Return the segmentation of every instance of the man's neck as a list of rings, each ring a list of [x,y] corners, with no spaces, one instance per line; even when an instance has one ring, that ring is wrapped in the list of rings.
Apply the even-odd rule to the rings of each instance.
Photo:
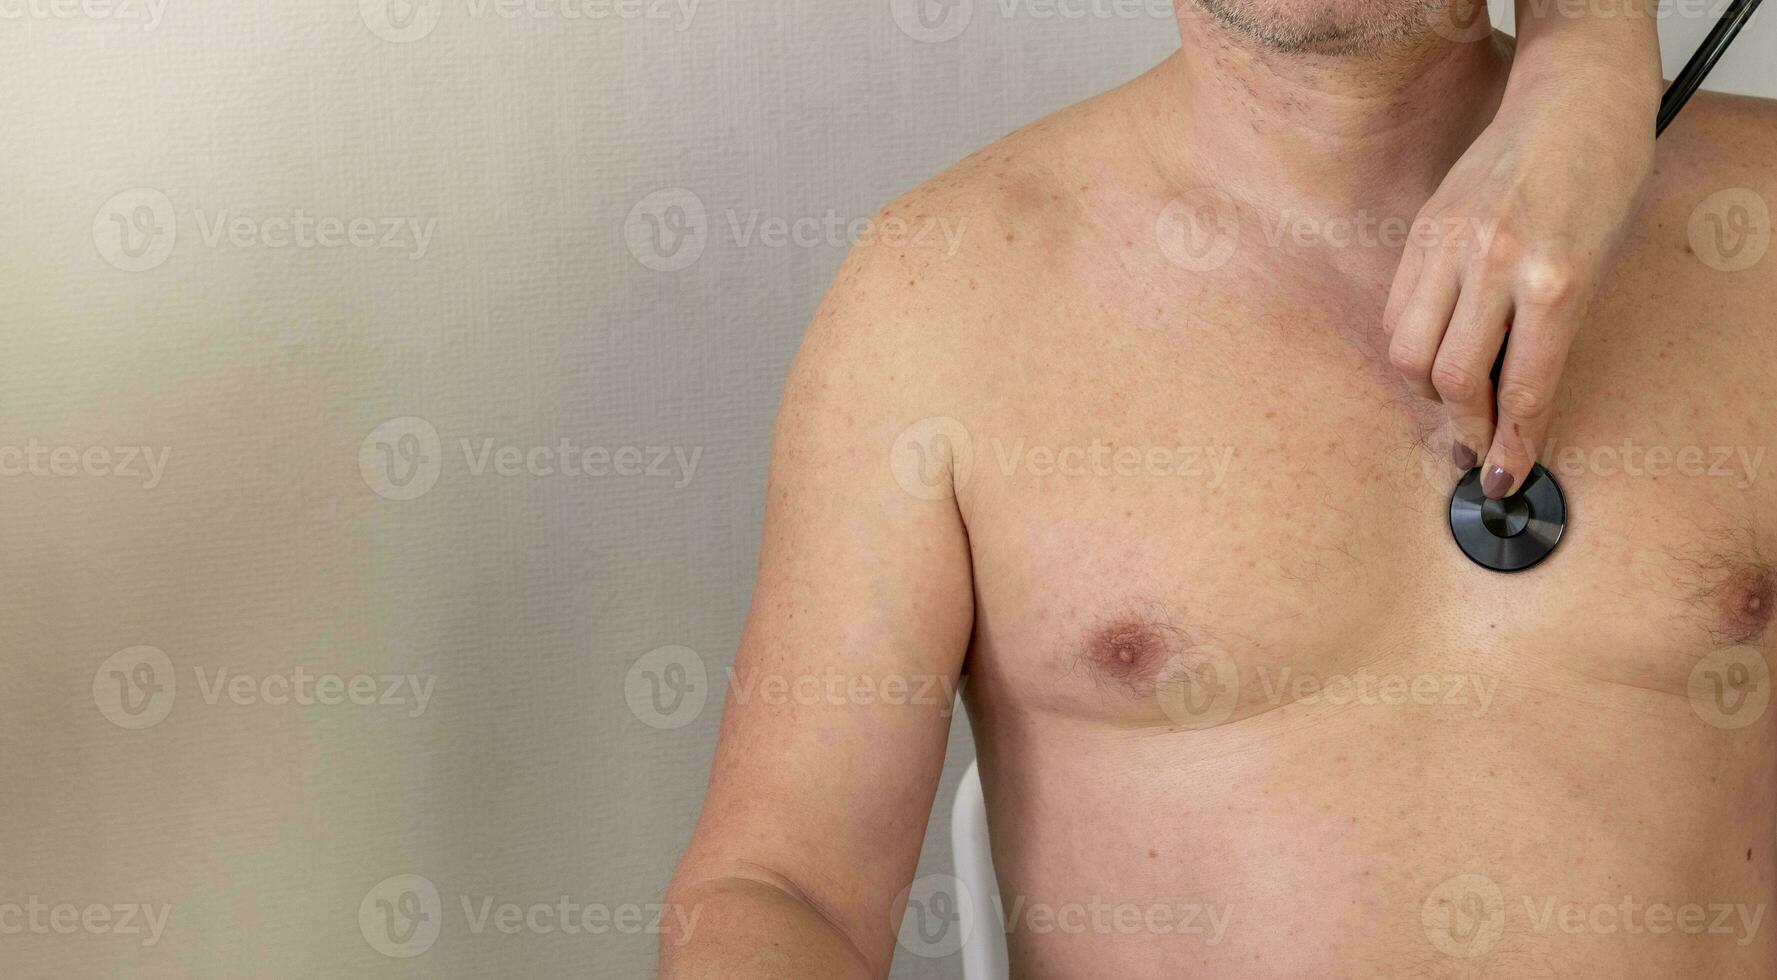
[[[1376,51],[1337,54],[1289,53],[1273,50],[1230,29],[1188,0],[1178,0],[1183,48],[1152,74],[1154,97],[1144,109],[1160,116],[1159,125],[1145,127],[1164,166],[1184,184],[1206,182],[1263,211],[1315,218],[1365,216],[1412,218],[1458,158],[1491,119],[1501,100],[1510,66],[1510,51],[1491,40],[1458,44],[1432,33]]]

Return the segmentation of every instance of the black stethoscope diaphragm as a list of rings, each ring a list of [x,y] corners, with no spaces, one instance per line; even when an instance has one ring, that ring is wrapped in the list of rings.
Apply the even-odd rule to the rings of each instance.
[[[1530,568],[1548,556],[1558,544],[1566,523],[1565,500],[1556,479],[1540,464],[1535,464],[1518,492],[1504,499],[1486,498],[1480,484],[1481,467],[1472,468],[1462,476],[1451,494],[1449,521],[1452,534],[1464,554],[1480,566],[1499,572],[1514,572]]]

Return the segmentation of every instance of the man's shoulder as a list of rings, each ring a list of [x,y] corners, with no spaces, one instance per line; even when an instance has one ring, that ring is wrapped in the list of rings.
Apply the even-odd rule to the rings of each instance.
[[[1655,174],[1623,265],[1626,287],[1648,302],[1623,307],[1622,316],[1634,320],[1639,310],[1649,329],[1667,337],[1679,326],[1691,360],[1717,380],[1736,379],[1736,390],[1754,393],[1762,403],[1777,398],[1777,377],[1769,369],[1777,360],[1777,336],[1767,329],[1768,312],[1777,302],[1777,238],[1772,232],[1777,213],[1777,100],[1699,92],[1659,140]]]
[[[1120,175],[1111,171],[1123,165],[1111,143],[1128,137],[1111,118],[1116,111],[1114,90],[1053,113],[1001,137],[895,198],[872,218],[870,235],[860,237],[834,287],[843,288],[849,279],[877,285],[869,292],[874,303],[953,314],[1000,308],[1054,280],[1091,234],[1096,220],[1087,196],[1093,186],[1116,182]],[[948,331],[960,326],[953,315],[944,326]]]
[[[1736,183],[1765,194],[1777,190],[1777,100],[1702,91],[1695,96],[1660,139],[1656,183],[1669,185],[1660,189],[1680,193],[1707,190],[1711,184]]]
[[[1101,214],[1088,205],[1088,191],[1118,182],[1128,163],[1117,158],[1127,130],[1116,123],[1113,90],[1054,113],[1003,136],[895,198],[873,216],[836,275],[801,344],[798,361],[807,376],[841,376],[879,411],[911,413],[919,406],[950,406],[976,388],[989,369],[1048,322],[1078,287],[1082,263],[1089,261]]]
[[[1672,133],[1680,132],[1677,128],[1688,123],[1702,128],[1707,131],[1746,126],[1763,128],[1763,137],[1770,140],[1772,127],[1777,125],[1777,99],[1709,91],[1701,91],[1695,95],[1673,124]]]
[[[1753,267],[1767,268],[1777,255],[1765,256],[1777,207],[1777,100],[1699,92],[1658,141],[1655,171],[1647,189],[1642,218],[1637,231],[1642,258],[1653,267],[1666,269],[1660,276],[1673,287],[1693,279],[1725,300],[1766,301],[1777,291],[1777,276],[1744,275],[1721,279],[1716,274]]]
[[[786,404],[797,391],[844,390],[843,414],[851,423],[903,427],[921,418],[965,414],[991,369],[1040,318],[1044,292],[1067,287],[1066,255],[1078,253],[1083,206],[1068,193],[1090,163],[1071,158],[1082,129],[1077,104],[1004,136],[895,198],[868,220],[834,278],[803,337],[786,386]]]

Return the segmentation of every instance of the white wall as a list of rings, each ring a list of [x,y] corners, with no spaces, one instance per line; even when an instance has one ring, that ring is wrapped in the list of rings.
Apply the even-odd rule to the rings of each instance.
[[[474,933],[461,903],[654,903],[696,815],[721,692],[751,587],[770,420],[787,360],[844,247],[737,241],[751,219],[853,219],[998,134],[1138,72],[1174,47],[1165,18],[1041,18],[981,0],[960,37],[926,44],[898,27],[888,3],[821,4],[768,0],[659,4],[664,17],[503,17],[484,0],[423,0],[405,28],[388,20],[386,0],[136,0],[119,10],[64,0],[0,0],[0,452],[42,447],[34,472],[0,478],[0,903],[171,907],[158,943],[88,924],[69,934],[0,935],[0,974],[10,977],[637,977],[652,968],[652,936]],[[654,476],[478,474],[462,449],[558,447],[674,447],[697,465]],[[296,669],[346,678],[413,674],[430,700],[403,704],[275,704]],[[379,906],[411,887],[417,874],[437,888],[435,943],[411,959],[378,952]],[[398,247],[340,245],[268,247],[295,217],[398,221]],[[638,202],[685,204],[689,192],[708,218],[695,262],[654,252]],[[1717,73],[1721,87],[1776,95],[1770,22],[1757,23]],[[708,673],[707,705],[655,715],[645,685],[674,657]],[[902,960],[897,977],[956,977],[955,961]],[[926,847],[928,870],[948,865],[941,813]],[[123,471],[122,447],[150,447],[160,463]],[[1673,22],[1674,44],[1688,51],[1705,25]],[[573,9],[631,10],[627,0],[569,0]],[[951,777],[970,754],[959,724]]]

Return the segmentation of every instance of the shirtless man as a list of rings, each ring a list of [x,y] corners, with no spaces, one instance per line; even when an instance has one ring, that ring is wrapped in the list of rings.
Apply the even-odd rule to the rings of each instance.
[[[885,216],[967,222],[961,251],[866,246],[853,252],[808,333],[782,399],[756,598],[736,665],[736,681],[819,679],[820,698],[736,698],[732,684],[705,810],[668,898],[699,909],[696,931],[661,943],[665,978],[885,977],[935,791],[948,727],[946,698],[886,697],[965,674],[1015,978],[1564,978],[1769,978],[1776,975],[1777,711],[1769,707],[1777,484],[1759,467],[1777,434],[1777,260],[1765,254],[1777,187],[1777,103],[1700,94],[1663,139],[1645,202],[1568,358],[1558,404],[1508,406],[1555,422],[1539,456],[1563,484],[1570,524],[1551,559],[1517,575],[1485,571],[1459,553],[1446,522],[1454,469],[1444,407],[1423,400],[1390,360],[1382,313],[1409,220],[1499,103],[1511,49],[1410,27],[1416,0],[1178,4],[1183,50],[1139,79],[1012,134],[892,204]],[[1564,302],[1558,277],[1538,299]]]

